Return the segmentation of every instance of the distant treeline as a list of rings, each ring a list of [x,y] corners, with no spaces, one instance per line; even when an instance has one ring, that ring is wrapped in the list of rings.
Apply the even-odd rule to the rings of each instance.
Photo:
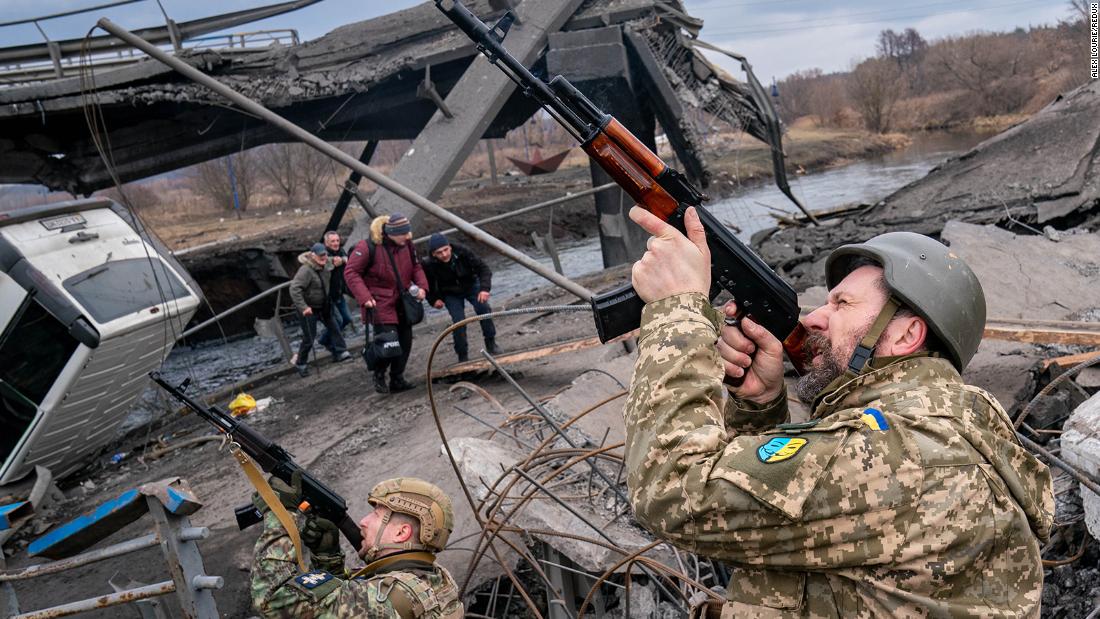
[[[787,124],[805,118],[822,127],[861,127],[877,132],[949,128],[970,125],[984,118],[1031,114],[1052,101],[1058,94],[1088,81],[1088,30],[1085,1],[1075,0],[1068,5],[1070,17],[1056,26],[1035,27],[1002,33],[977,32],[927,42],[914,28],[898,32],[884,29],[877,38],[876,56],[853,64],[851,71],[825,74],[819,68],[796,73],[778,83],[779,114]]]

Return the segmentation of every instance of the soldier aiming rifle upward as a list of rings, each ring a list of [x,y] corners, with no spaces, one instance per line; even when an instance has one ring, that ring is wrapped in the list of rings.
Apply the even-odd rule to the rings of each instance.
[[[346,500],[300,467],[286,450],[236,418],[215,407],[203,405],[184,393],[189,380],[176,387],[154,372],[149,375],[159,385],[223,433],[230,442],[230,450],[258,491],[251,504],[236,510],[240,529],[262,521],[265,528],[256,543],[252,571],[252,606],[266,618],[298,618],[330,619],[353,617],[459,619],[464,613],[457,586],[446,569],[435,564],[435,553],[443,550],[455,525],[451,499],[434,484],[414,478],[397,478],[378,483],[367,498],[374,509],[357,523],[347,514]],[[340,540],[341,533],[367,565],[351,574],[346,570]],[[256,465],[272,475],[266,482]]]

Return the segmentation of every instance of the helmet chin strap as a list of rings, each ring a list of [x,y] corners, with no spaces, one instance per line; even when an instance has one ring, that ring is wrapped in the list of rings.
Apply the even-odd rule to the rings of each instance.
[[[393,513],[390,509],[387,513],[383,516],[374,539],[372,543],[363,555],[363,559],[369,564],[379,558],[379,553],[385,550],[416,550],[420,549],[427,550],[427,547],[410,541],[394,544],[382,544],[381,541],[385,530]]]
[[[876,344],[884,330],[901,305],[894,297],[890,296],[868,331],[863,337],[855,349],[849,361],[845,375],[851,378],[855,378],[866,371],[869,361],[873,358]]]

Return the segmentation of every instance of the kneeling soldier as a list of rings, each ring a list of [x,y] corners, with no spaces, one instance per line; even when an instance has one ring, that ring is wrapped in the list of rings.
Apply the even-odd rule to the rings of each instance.
[[[302,574],[295,559],[293,545],[286,531],[260,499],[255,501],[265,511],[263,532],[257,542],[253,564],[251,593],[254,608],[267,618],[304,617],[323,619],[342,617],[362,617],[456,619],[463,616],[464,608],[458,596],[458,587],[446,569],[436,564],[434,553],[443,549],[453,528],[453,512],[450,499],[436,485],[414,478],[395,478],[378,484],[371,492],[368,500],[375,509],[358,523],[365,540],[359,554],[368,564],[349,576],[345,571],[339,531],[334,523],[321,518],[297,514],[302,540],[309,549],[311,571]],[[272,480],[283,504],[293,511],[301,502],[300,489]]]

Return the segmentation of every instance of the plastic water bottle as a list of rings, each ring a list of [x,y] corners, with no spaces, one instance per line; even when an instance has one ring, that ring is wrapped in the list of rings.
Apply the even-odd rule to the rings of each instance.
[[[414,297],[418,297],[420,290],[420,288],[414,283],[409,286],[408,290],[410,294]]]

